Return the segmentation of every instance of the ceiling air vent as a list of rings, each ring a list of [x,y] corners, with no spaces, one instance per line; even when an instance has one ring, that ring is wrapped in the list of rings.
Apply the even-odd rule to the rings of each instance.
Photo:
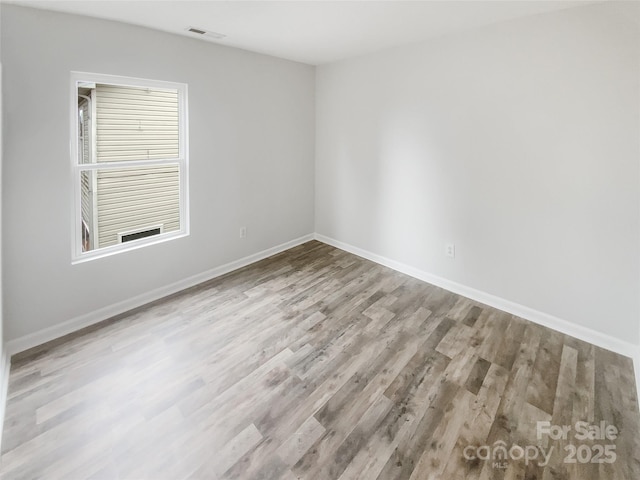
[[[212,32],[208,31],[198,28],[192,27],[188,27],[186,30],[191,33],[192,33],[209,37],[213,39],[221,39],[226,37],[226,35],[215,32]]]

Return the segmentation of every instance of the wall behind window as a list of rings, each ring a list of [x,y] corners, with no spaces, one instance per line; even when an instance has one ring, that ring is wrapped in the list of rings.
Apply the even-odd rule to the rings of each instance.
[[[419,269],[633,343],[639,343],[640,275],[639,24],[622,9],[630,6],[613,2],[515,20],[317,68],[316,199],[316,232]],[[444,245],[456,243],[456,259],[444,256]]]
[[[0,61],[0,437],[3,430],[4,417],[6,402],[6,398],[8,387],[8,366],[9,360],[6,355],[5,348],[4,333],[3,298],[2,287],[3,281],[2,276],[2,183],[3,147],[2,114],[3,110],[2,89],[2,64]]]
[[[2,61],[4,68],[5,169],[4,174],[5,324],[7,341],[27,335],[313,232],[314,67],[129,25],[2,4]],[[189,93],[191,236],[73,266],[70,262],[70,236],[69,79],[70,70],[129,76],[188,83]],[[241,226],[248,226],[248,237],[242,241],[237,237]]]

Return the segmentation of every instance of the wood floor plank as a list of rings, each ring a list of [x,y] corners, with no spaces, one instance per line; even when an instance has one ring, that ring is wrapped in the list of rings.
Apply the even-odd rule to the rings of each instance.
[[[583,480],[640,478],[640,417],[631,360],[404,275],[319,242],[310,242],[21,354],[12,359],[0,464],[0,477],[8,479],[211,480],[372,480],[417,479],[466,480]],[[572,443],[592,447],[599,441],[537,439],[538,421],[556,425],[606,422],[619,428],[619,436],[611,442],[618,457],[614,463],[566,463],[564,447]],[[545,467],[513,458],[500,467],[490,460],[464,458],[467,447],[537,445],[557,448]]]
[[[473,480],[479,477],[482,465],[478,460],[465,455],[465,449],[472,447],[477,448],[485,444],[496,415],[497,410],[508,379],[508,371],[496,364],[492,364],[489,369],[479,390],[474,403],[471,407],[461,429],[455,446],[448,460],[448,464],[443,472],[442,478]]]
[[[293,435],[278,447],[276,453],[282,460],[285,464],[291,467],[297,463],[304,454],[310,447],[316,441],[322,436],[326,429],[317,421],[315,417],[311,416]]]
[[[387,480],[406,479],[410,478],[421,456],[436,440],[433,435],[441,420],[447,408],[461,388],[452,382],[444,381],[439,387],[423,416],[416,418],[417,422],[416,427],[411,436],[406,437],[398,444],[393,453],[378,476],[378,480]]]
[[[433,433],[433,440],[421,455],[410,477],[411,480],[429,479],[430,480],[442,478],[442,474],[447,464],[465,419],[471,411],[475,396],[465,389],[460,388],[444,412],[436,429]]]
[[[527,401],[533,405],[548,413],[549,415],[553,414],[553,410],[558,378],[558,373],[560,368],[563,343],[563,336],[554,332],[546,332],[541,341],[541,347],[538,352],[535,363],[533,367],[532,374],[527,390]]]
[[[212,452],[212,456],[210,460],[196,472],[193,474],[192,478],[220,478],[224,472],[237,462],[240,457],[262,440],[262,436],[254,425],[251,424],[242,431],[227,444],[223,449],[218,452]]]
[[[467,390],[472,394],[477,395],[484,381],[486,375],[492,363],[482,358],[478,358],[464,385]]]

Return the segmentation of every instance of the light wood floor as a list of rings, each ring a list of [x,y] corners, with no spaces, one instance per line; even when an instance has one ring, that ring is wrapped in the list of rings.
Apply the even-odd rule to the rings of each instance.
[[[429,285],[318,242],[310,242],[283,253],[13,359],[1,459],[2,479],[297,479],[544,479],[640,479],[640,424],[631,360]],[[573,426],[578,421],[613,424],[621,431],[614,441],[576,441],[573,430],[566,441],[536,436],[536,421]],[[617,458],[613,463],[565,463],[566,444],[587,445],[581,459],[596,452],[597,445],[614,445]],[[513,446],[555,448],[546,468],[520,458]],[[483,446],[505,445],[515,456],[497,464],[468,454]]]

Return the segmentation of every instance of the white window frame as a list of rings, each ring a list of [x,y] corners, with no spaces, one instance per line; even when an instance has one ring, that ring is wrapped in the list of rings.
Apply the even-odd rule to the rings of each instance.
[[[190,231],[188,178],[189,174],[188,135],[188,91],[187,84],[130,77],[73,71],[71,75],[70,88],[70,99],[71,137],[70,142],[71,158],[72,206],[71,245],[72,249],[71,256],[73,264],[104,257],[188,236]],[[179,142],[179,153],[178,158],[129,160],[118,162],[111,162],[80,164],[78,160],[78,139],[77,86],[79,82],[177,90],[178,94]],[[173,165],[179,165],[179,177],[180,227],[178,231],[163,233],[129,242],[121,243],[84,252],[82,250],[82,221],[80,172],[84,170],[99,170],[134,167]]]

